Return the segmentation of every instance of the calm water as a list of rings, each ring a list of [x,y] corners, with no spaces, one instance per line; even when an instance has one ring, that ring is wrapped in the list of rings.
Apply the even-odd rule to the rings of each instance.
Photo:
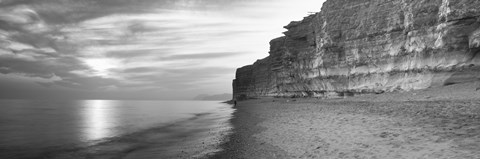
[[[87,157],[112,158],[139,158],[162,157],[199,157],[219,151],[218,145],[222,143],[230,130],[229,119],[233,111],[230,105],[217,102],[193,101],[126,101],[104,100],[61,101],[0,100],[0,158],[83,158]]]

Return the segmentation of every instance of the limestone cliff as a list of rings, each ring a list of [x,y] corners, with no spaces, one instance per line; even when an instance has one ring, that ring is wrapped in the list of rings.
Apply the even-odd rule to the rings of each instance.
[[[250,65],[238,69],[233,84],[235,98],[259,97],[264,96],[281,96],[285,97],[298,96],[321,97],[350,95],[358,93],[375,93],[399,90],[423,89],[428,87],[478,79],[480,60],[480,1],[476,0],[329,0],[323,4],[321,12],[306,17],[301,21],[292,22],[284,27],[289,30],[284,32],[285,36],[270,41],[270,49],[269,56]]]

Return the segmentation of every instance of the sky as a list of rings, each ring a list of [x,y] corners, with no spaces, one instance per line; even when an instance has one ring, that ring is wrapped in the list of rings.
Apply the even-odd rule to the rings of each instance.
[[[319,12],[324,0],[303,0],[299,1],[287,0],[0,0],[0,98],[29,99],[167,99],[191,99],[200,94],[211,94],[232,93],[231,83],[235,76],[236,68],[251,64],[257,60],[268,56],[269,41],[280,36],[286,31],[283,27],[291,21],[300,20],[312,12]]]

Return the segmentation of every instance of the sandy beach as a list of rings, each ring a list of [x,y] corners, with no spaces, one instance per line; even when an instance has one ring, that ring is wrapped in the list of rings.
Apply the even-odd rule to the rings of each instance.
[[[480,158],[480,92],[476,83],[465,83],[442,87],[406,92],[397,92],[374,95],[365,95],[342,99],[311,99],[299,98],[293,99],[279,98],[257,99],[238,102],[232,123],[234,127],[234,132],[231,136],[230,141],[223,145],[224,151],[213,158],[377,158],[381,159],[386,158]]]

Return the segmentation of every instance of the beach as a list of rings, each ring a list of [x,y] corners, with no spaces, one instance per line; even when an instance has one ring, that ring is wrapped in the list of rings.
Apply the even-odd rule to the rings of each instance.
[[[480,158],[480,94],[477,83],[472,82],[414,91],[364,95],[341,99],[289,98],[268,98],[239,101],[236,107],[236,111],[231,119],[234,129],[229,141],[223,145],[224,151],[213,158],[473,158]]]

